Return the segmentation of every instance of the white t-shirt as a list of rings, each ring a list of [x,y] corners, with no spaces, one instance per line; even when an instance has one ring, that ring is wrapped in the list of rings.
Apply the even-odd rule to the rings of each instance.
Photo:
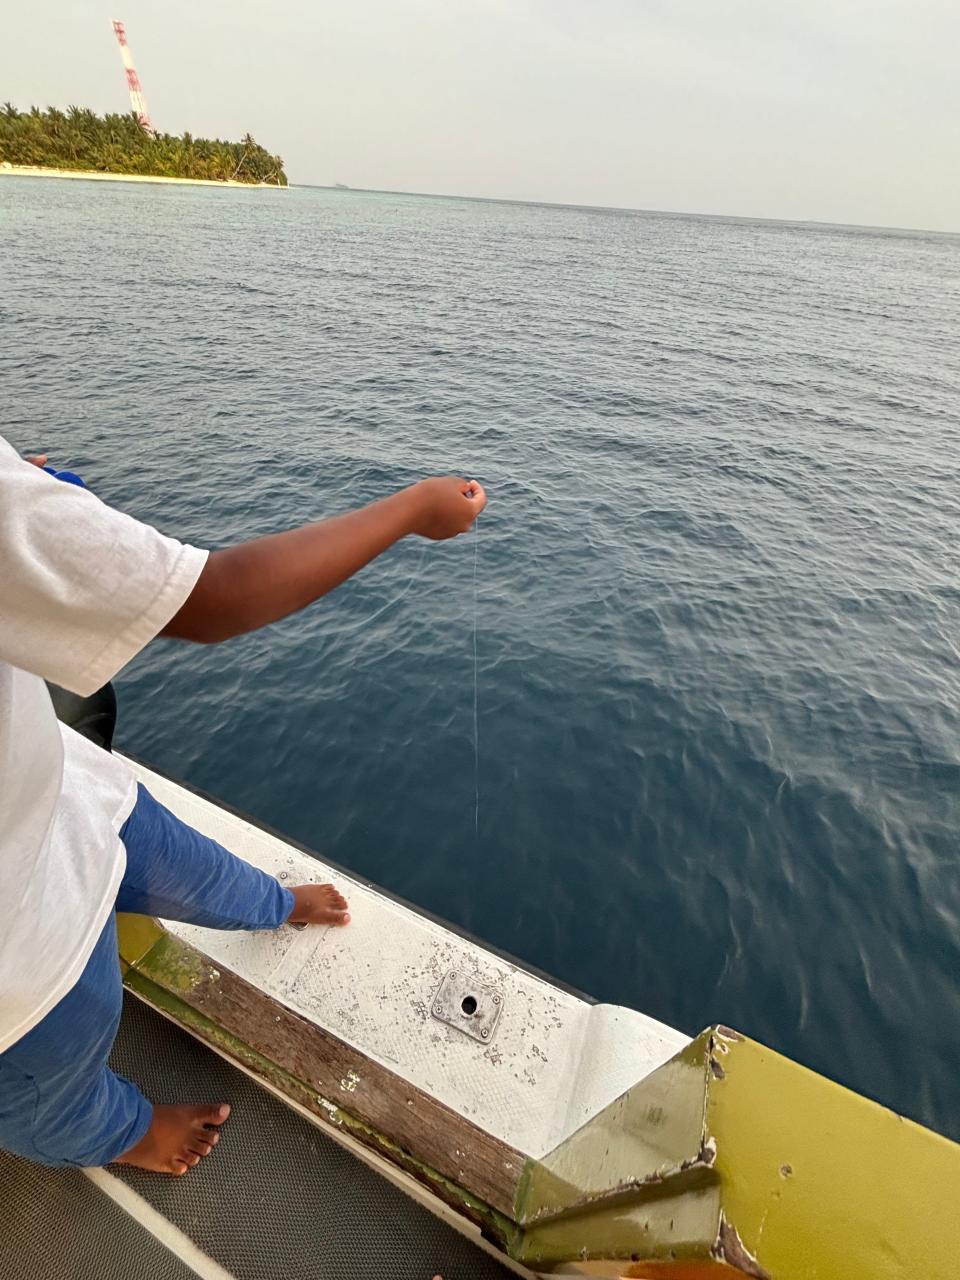
[[[136,784],[129,770],[118,760],[57,721],[44,678],[84,696],[101,687],[166,625],[191,593],[208,553],[181,543],[103,504],[91,492],[61,481],[26,462],[0,436],[0,1053],[26,1034],[77,982],[112,909],[126,862],[118,832],[134,806]]]

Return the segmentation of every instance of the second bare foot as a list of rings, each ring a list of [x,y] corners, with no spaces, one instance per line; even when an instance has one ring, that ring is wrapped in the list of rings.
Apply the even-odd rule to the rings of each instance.
[[[147,1134],[133,1147],[116,1161],[152,1171],[182,1175],[212,1151],[221,1136],[217,1127],[226,1120],[230,1113],[230,1107],[225,1104],[217,1106],[154,1105],[152,1122]]]

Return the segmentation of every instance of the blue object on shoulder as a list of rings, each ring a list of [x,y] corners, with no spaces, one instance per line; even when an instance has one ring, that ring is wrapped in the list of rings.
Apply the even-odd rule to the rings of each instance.
[[[59,471],[52,467],[44,465],[43,470],[61,481],[85,488],[85,483],[80,476],[73,472],[66,470]]]

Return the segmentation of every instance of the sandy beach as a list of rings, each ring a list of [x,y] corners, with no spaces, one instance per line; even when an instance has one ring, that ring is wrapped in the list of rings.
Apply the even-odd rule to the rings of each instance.
[[[241,182],[232,180],[207,180],[148,175],[112,173],[88,170],[68,170],[44,167],[24,166],[16,166],[5,163],[0,165],[0,177],[4,175],[49,178],[83,179],[97,181],[114,181],[177,185],[200,185],[216,187],[253,188],[268,189],[286,189],[275,184]]]

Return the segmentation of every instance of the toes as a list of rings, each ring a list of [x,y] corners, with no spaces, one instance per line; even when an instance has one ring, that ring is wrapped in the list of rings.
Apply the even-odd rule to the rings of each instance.
[[[183,1176],[188,1170],[188,1166],[185,1159],[176,1158],[171,1161],[170,1169],[172,1173],[177,1176]]]
[[[348,905],[346,899],[333,885],[327,884],[319,887],[331,905],[339,909],[345,909]]]
[[[181,1157],[188,1167],[194,1167],[200,1162],[201,1156],[185,1148]]]
[[[199,1137],[195,1137],[188,1145],[186,1150],[202,1158],[210,1154],[213,1148],[212,1144]]]
[[[231,1109],[227,1103],[222,1105],[207,1108],[202,1111],[198,1118],[198,1126],[201,1127],[205,1125],[217,1125],[221,1124],[229,1117]]]
[[[289,919],[289,923],[298,928],[302,928],[309,923],[317,925],[343,925],[349,922],[348,903],[345,897],[337,891],[332,884],[299,886],[292,891],[298,896],[296,909]]]
[[[203,1146],[212,1147],[220,1141],[220,1133],[218,1129],[207,1124],[200,1123],[193,1126],[193,1131],[188,1141],[191,1146],[196,1147]]]

